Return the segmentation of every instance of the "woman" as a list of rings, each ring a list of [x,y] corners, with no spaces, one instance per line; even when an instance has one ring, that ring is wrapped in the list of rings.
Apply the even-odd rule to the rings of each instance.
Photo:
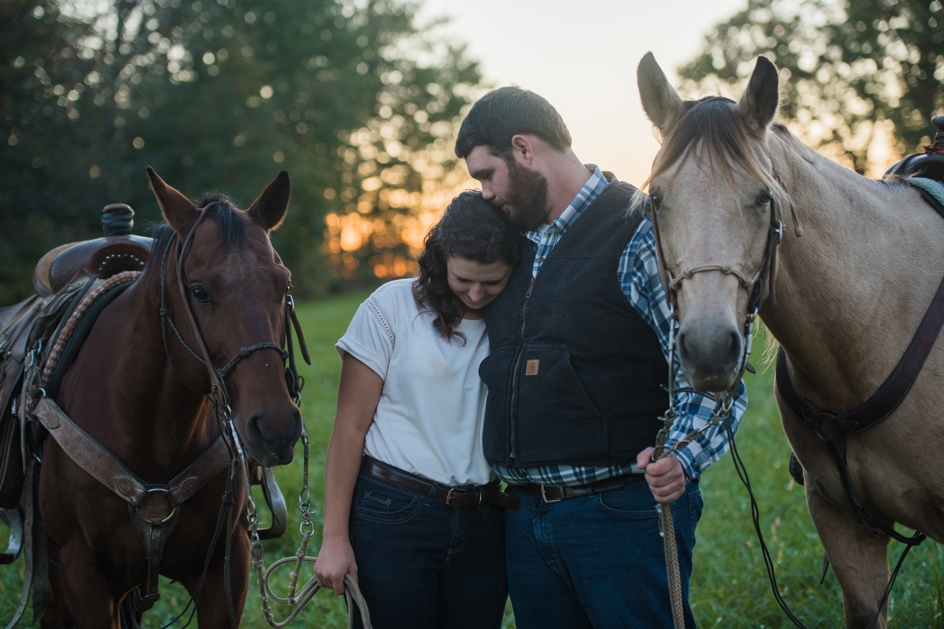
[[[478,367],[489,351],[482,309],[503,291],[519,253],[519,236],[501,212],[486,203],[479,192],[464,192],[452,201],[439,223],[430,230],[419,260],[419,278],[392,281],[380,287],[360,307],[337,347],[343,359],[335,426],[329,444],[326,463],[324,541],[315,567],[318,583],[342,594],[344,573],[351,573],[365,597],[375,629],[496,628],[501,624],[507,594],[504,561],[504,508],[514,500],[502,492],[483,455],[481,434],[486,391],[478,376]]]

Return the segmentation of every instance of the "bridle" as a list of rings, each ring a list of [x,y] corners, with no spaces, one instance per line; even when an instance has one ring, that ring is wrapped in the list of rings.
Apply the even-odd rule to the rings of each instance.
[[[161,305],[160,309],[162,336],[165,353],[170,364],[174,367],[166,330],[169,326],[186,350],[206,368],[210,384],[209,396],[215,407],[230,412],[230,397],[224,380],[238,362],[258,350],[269,349],[276,351],[283,360],[289,359],[289,366],[286,371],[286,379],[292,399],[299,403],[303,379],[298,374],[294,358],[294,350],[291,340],[291,326],[295,328],[305,360],[310,361],[303,334],[294,309],[294,303],[291,295],[286,294],[284,326],[285,336],[288,343],[288,351],[273,342],[263,342],[243,347],[221,369],[214,369],[187,295],[187,286],[184,263],[197,229],[212,207],[217,206],[220,202],[213,202],[202,209],[182,245],[179,238],[170,238],[164,250],[161,263]],[[196,340],[198,353],[186,342],[170,315],[166,304],[166,272],[171,246],[175,243],[177,283],[187,321]]]
[[[657,256],[657,264],[661,283],[665,292],[667,303],[677,318],[678,309],[677,294],[684,281],[699,273],[714,272],[735,276],[741,287],[748,291],[747,323],[753,321],[765,301],[769,299],[772,306],[776,307],[775,281],[779,248],[783,235],[783,226],[780,209],[774,197],[768,192],[770,200],[769,219],[763,261],[759,269],[752,277],[748,277],[730,264],[708,264],[691,266],[675,275],[666,266],[657,219],[657,210],[649,200],[648,214],[651,220]]]
[[[750,369],[749,362],[755,320],[762,304],[769,298],[772,304],[776,304],[774,280],[779,246],[782,241],[783,225],[778,205],[768,191],[770,202],[770,213],[763,262],[755,275],[749,278],[730,264],[707,264],[690,266],[674,276],[666,265],[658,227],[657,212],[651,197],[647,201],[647,211],[650,216],[655,244],[658,272],[669,309],[668,408],[661,420],[663,425],[658,433],[651,460],[656,461],[675,451],[685,447],[710,427],[723,424],[733,451],[735,452],[733,431],[730,420],[733,414],[733,401],[745,370]],[[683,282],[697,273],[716,272],[734,276],[749,295],[747,311],[743,327],[744,343],[737,376],[728,390],[717,393],[714,397],[716,403],[709,421],[702,427],[692,431],[676,443],[667,443],[671,428],[678,415],[674,405],[675,385],[675,361],[676,343],[679,327],[678,292]],[[672,511],[657,504],[660,528],[665,547],[667,577],[670,585],[670,600],[675,628],[680,629],[685,626],[680,577]]]
[[[261,549],[256,523],[255,506],[252,499],[247,458],[241,440],[233,422],[230,398],[225,379],[239,361],[262,349],[270,349],[278,352],[283,361],[288,360],[285,376],[289,394],[296,406],[300,406],[304,380],[297,370],[292,332],[294,328],[304,360],[311,364],[306,342],[296,313],[292,296],[286,292],[284,300],[284,316],[283,335],[287,350],[272,342],[263,342],[243,347],[220,369],[214,367],[188,298],[184,263],[197,229],[217,201],[203,207],[182,244],[178,236],[170,238],[163,252],[161,264],[161,326],[164,349],[170,365],[175,369],[165,328],[170,327],[183,347],[206,368],[210,384],[210,390],[207,396],[216,415],[221,435],[229,451],[229,471],[216,531],[205,562],[203,580],[215,547],[215,541],[227,520],[231,531],[233,527],[236,473],[238,468],[242,469],[247,499],[247,516],[254,539],[253,557],[257,554],[256,545]],[[199,354],[186,342],[167,310],[166,289],[166,272],[171,246],[175,243],[177,283],[187,321],[194,336]],[[226,599],[231,626],[236,626],[230,576],[231,544],[232,536],[227,534],[224,563],[224,582]],[[307,462],[308,458],[307,437],[302,423],[302,436],[305,446],[305,473],[307,493]]]

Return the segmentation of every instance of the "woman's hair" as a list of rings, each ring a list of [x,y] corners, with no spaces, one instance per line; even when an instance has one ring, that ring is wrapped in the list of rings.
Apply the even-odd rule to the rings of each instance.
[[[447,274],[447,261],[452,257],[457,256],[481,264],[489,264],[500,261],[512,266],[517,263],[520,251],[519,234],[501,210],[494,207],[484,200],[480,191],[465,191],[452,200],[438,223],[432,227],[426,237],[424,249],[418,260],[419,274],[413,285],[413,296],[419,308],[434,312],[437,316],[432,324],[444,339],[450,340],[453,335],[466,339],[456,328],[462,320],[462,309],[456,302],[456,297],[448,285]]]

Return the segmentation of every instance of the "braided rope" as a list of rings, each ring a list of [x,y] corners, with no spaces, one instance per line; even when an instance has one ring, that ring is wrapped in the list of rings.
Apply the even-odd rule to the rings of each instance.
[[[660,532],[664,541],[667,575],[669,586],[669,595],[674,624],[677,629],[685,628],[684,607],[684,602],[675,533],[674,522],[670,505],[656,504],[659,512]]]
[[[54,346],[46,359],[42,374],[42,382],[44,386],[48,384],[65,348],[75,329],[87,310],[97,299],[101,295],[117,285],[132,281],[140,275],[141,271],[124,271],[103,280],[97,280],[93,286],[85,295],[69,317],[56,339]]]

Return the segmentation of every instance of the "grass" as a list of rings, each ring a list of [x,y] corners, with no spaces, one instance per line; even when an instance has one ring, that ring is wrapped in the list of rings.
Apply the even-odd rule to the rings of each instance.
[[[761,511],[761,527],[775,563],[780,591],[795,614],[810,628],[843,626],[841,594],[831,571],[819,586],[823,553],[806,508],[803,488],[792,482],[787,469],[789,449],[781,429],[773,395],[772,366],[746,377],[751,400],[736,441],[748,470]],[[729,454],[704,473],[702,485],[706,506],[698,528],[691,602],[699,627],[776,628],[792,626],[773,598],[751,520],[749,499],[734,471]],[[313,497],[314,519],[320,536],[325,452],[333,422],[340,362],[334,346],[364,294],[300,305],[299,314],[306,333],[313,366],[301,365],[306,380],[302,408],[310,440],[310,484]],[[913,550],[902,570],[891,599],[890,627],[944,627],[944,557],[940,544],[928,542]],[[302,477],[302,457],[299,445],[294,463],[276,472],[289,508],[289,524],[285,537],[265,543],[265,564],[295,553],[299,541],[297,497]],[[291,626],[341,629],[348,625],[343,599],[321,591]],[[162,600],[145,618],[145,628],[158,628],[173,618],[189,599],[181,586],[162,580]],[[0,568],[0,619],[8,619],[17,605],[23,568],[21,559],[16,565]],[[253,575],[242,626],[248,628],[268,628],[261,611],[256,581]],[[307,554],[316,555],[320,537],[313,537]],[[896,560],[902,546],[893,543],[889,557]],[[273,608],[278,621],[286,617],[289,610]],[[509,607],[504,629],[515,627]],[[305,565],[302,580],[312,577],[311,564]]]

